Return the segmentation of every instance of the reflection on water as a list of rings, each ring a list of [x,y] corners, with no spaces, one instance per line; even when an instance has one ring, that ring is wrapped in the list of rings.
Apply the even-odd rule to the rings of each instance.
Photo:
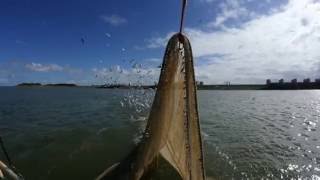
[[[202,121],[202,128],[207,135],[205,136],[207,172],[210,176],[218,177],[224,179],[231,179],[233,176],[237,179],[244,179],[248,178],[253,179],[288,179],[292,178],[297,179],[319,179],[320,155],[319,143],[320,133],[318,127],[319,121],[320,95],[320,91],[200,91],[200,117]]]
[[[10,153],[19,168],[27,179],[92,179],[107,167],[124,157],[135,144],[143,128],[151,103],[155,91],[149,90],[137,90],[133,91],[84,88],[0,88],[0,132],[4,137]],[[320,179],[320,134],[319,129],[320,107],[320,91],[199,91],[199,106],[205,149],[206,172],[208,176],[222,179]],[[0,158],[4,159],[2,153]]]

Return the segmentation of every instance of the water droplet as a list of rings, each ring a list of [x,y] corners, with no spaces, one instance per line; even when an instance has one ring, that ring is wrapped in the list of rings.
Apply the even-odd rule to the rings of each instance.
[[[289,164],[287,169],[291,171],[292,171],[298,168],[300,166],[293,164]]]
[[[105,33],[105,36],[109,38],[111,38],[111,34],[109,33]]]

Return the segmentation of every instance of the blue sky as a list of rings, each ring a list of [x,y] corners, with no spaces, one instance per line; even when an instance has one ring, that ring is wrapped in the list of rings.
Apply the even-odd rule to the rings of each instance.
[[[65,82],[83,84],[98,84],[112,82],[126,83],[139,81],[145,84],[152,83],[158,79],[158,71],[157,67],[161,62],[166,42],[172,33],[178,30],[181,0],[142,0],[138,1],[124,0],[98,0],[94,1],[74,0],[63,1],[27,0],[1,0],[0,5],[0,85],[12,85],[22,82],[33,82],[52,83]],[[185,31],[192,43],[196,61],[196,74],[198,79],[210,83],[222,83],[226,81],[237,83],[263,83],[266,78],[303,78],[307,76],[314,78],[318,77],[317,61],[320,54],[312,47],[319,44],[319,15],[318,11],[320,2],[315,0],[307,0],[303,2],[294,0],[190,0],[188,5]],[[288,66],[288,62],[292,62],[293,66]],[[278,52],[282,47],[283,51]]]

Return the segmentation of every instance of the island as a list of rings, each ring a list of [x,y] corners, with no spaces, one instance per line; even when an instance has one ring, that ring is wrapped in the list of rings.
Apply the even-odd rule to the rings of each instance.
[[[77,87],[77,85],[75,84],[61,83],[57,83],[59,84],[46,84],[43,86],[47,86],[60,87]]]
[[[61,83],[53,84],[49,84],[33,83],[21,83],[15,86],[20,87],[77,87],[77,85],[75,84]]]
[[[36,86],[42,86],[42,84],[40,83],[21,83],[16,86],[23,86],[24,88],[24,86],[28,87],[33,86],[31,87]]]

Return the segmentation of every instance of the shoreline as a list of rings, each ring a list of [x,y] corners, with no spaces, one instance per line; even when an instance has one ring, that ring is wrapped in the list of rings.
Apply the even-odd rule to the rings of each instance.
[[[320,90],[320,86],[294,86],[296,87],[288,86],[272,86],[264,84],[244,84],[226,85],[222,85],[216,84],[218,85],[197,85],[197,89],[200,90]],[[55,87],[59,87],[80,88],[87,88],[108,89],[156,89],[156,85],[145,85],[139,86],[117,85],[88,85],[88,86],[72,84],[44,84],[44,85],[37,83],[31,83],[29,84],[23,83],[13,86],[0,86],[1,87],[15,87],[36,88]]]

